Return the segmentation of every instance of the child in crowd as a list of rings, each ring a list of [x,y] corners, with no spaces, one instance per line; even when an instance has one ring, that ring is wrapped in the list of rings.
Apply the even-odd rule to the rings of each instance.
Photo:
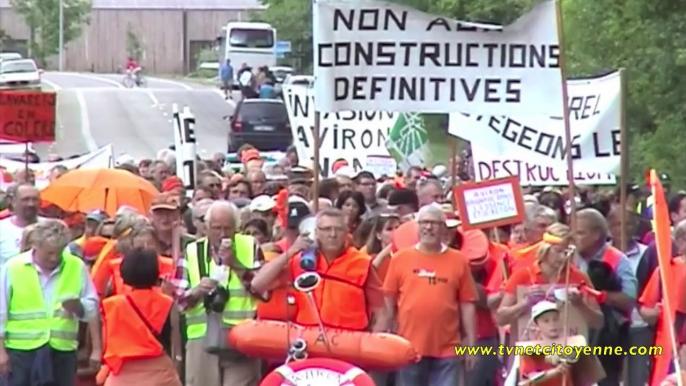
[[[520,372],[521,385],[559,386],[563,384],[563,379],[566,378],[565,386],[573,386],[571,374],[571,362],[559,356],[556,350],[545,356],[542,352],[531,355],[525,355],[521,357]],[[541,348],[555,344],[556,345],[561,343],[563,332],[563,328],[560,315],[562,315],[555,303],[545,300],[537,303],[532,307],[532,319],[538,329],[541,341],[537,342]]]

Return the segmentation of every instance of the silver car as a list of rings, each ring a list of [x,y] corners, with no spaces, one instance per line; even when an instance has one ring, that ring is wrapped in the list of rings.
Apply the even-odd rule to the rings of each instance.
[[[41,72],[37,67],[34,61],[29,59],[22,59],[20,60],[7,60],[0,62],[0,90],[16,89],[19,90],[41,90]]]

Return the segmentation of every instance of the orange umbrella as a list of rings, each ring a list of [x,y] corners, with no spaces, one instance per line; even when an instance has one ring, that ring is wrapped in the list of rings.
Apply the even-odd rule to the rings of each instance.
[[[54,204],[66,211],[86,213],[98,209],[103,210],[111,216],[115,216],[118,209],[122,206],[130,206],[142,213],[147,213],[152,201],[159,193],[155,186],[148,181],[127,171],[115,169],[77,169],[66,173],[54,181],[41,192],[41,199]]]

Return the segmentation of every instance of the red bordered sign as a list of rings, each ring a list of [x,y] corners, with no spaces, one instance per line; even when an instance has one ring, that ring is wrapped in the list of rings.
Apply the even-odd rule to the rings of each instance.
[[[2,91],[0,95],[0,139],[25,143],[51,142],[55,141],[55,112],[57,95],[52,92],[24,91]]]
[[[324,386],[330,385],[343,386],[375,386],[374,382],[370,376],[362,370],[350,364],[338,360],[323,358],[314,358],[282,365],[267,376],[259,386],[307,386],[311,385]]]
[[[524,222],[524,204],[518,177],[507,177],[505,178],[489,180],[476,183],[466,183],[455,187],[453,191],[462,223],[464,230],[488,228]]]

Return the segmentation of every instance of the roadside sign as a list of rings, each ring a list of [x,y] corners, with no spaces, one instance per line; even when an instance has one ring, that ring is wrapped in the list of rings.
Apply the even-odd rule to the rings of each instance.
[[[275,46],[275,50],[277,54],[281,54],[290,53],[291,51],[291,42],[289,41],[277,41]]]

